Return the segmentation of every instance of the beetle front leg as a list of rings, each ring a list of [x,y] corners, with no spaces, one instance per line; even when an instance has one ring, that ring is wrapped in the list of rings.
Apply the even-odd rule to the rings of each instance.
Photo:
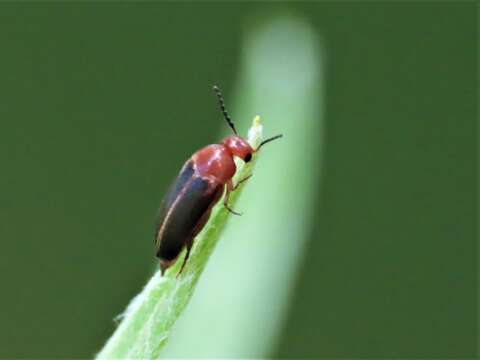
[[[244,182],[251,178],[254,175],[252,174],[251,174],[246,177],[238,181],[236,185],[233,187],[232,191],[236,190],[239,186],[240,185]]]
[[[224,207],[231,213],[235,215],[241,216],[242,214],[237,212],[230,208],[228,204],[229,200],[229,196],[231,192],[235,190],[236,187],[233,186],[233,183],[231,179],[227,181],[226,186],[226,194],[224,200]]]

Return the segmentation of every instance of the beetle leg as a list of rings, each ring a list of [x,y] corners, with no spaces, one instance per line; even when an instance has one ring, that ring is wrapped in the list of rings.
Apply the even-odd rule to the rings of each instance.
[[[235,215],[240,216],[243,214],[238,212],[237,212],[230,208],[228,204],[225,202],[224,201],[224,205],[227,210],[231,213]]]
[[[176,276],[178,278],[179,276],[182,272],[186,264],[189,257],[190,253],[193,243],[193,238],[191,242],[190,240],[186,245],[186,253],[183,262],[179,271]]]
[[[244,182],[251,178],[254,175],[252,174],[251,174],[246,177],[238,181],[236,185],[233,187],[232,191],[236,190],[239,186],[240,185]]]
[[[224,200],[224,207],[231,213],[235,215],[241,216],[242,214],[235,211],[228,206],[230,192],[231,192],[236,189],[235,188],[231,179],[229,180],[228,180],[226,185],[227,189],[226,190],[226,194]]]

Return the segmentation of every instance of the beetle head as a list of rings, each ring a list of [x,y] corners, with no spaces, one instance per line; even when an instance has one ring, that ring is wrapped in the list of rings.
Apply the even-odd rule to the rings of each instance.
[[[262,141],[256,149],[254,149],[248,144],[249,143],[238,135],[235,127],[226,109],[224,100],[220,90],[217,85],[212,87],[217,97],[220,107],[225,119],[235,135],[230,136],[226,138],[222,141],[222,144],[232,155],[240,158],[247,163],[251,160],[254,152],[259,151],[262,146],[267,143],[282,137],[282,135],[278,135],[268,139]]]
[[[230,152],[234,156],[241,158],[243,161],[248,162],[252,159],[252,156],[255,151],[248,143],[247,141],[240,137],[236,135],[231,136],[227,137],[222,141],[222,145],[224,145]]]

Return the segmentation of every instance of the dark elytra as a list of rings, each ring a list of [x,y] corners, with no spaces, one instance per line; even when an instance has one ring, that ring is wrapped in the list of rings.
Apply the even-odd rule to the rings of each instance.
[[[168,267],[177,257],[185,246],[191,246],[196,229],[201,230],[204,224],[200,224],[200,220],[207,220],[209,216],[205,216],[222,195],[224,186],[210,181],[195,174],[193,170],[193,161],[189,160],[183,168],[167,194],[157,216],[156,237],[156,256],[161,260],[161,267]]]

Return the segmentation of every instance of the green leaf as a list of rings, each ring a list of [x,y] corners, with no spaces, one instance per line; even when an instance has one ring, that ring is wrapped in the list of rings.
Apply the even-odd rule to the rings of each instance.
[[[255,11],[246,23],[237,79],[229,103],[238,127],[248,127],[249,123],[237,115],[260,113],[264,121],[266,138],[280,133],[284,134],[284,138],[263,147],[254,174],[236,206],[244,215],[240,218],[234,218],[227,224],[224,237],[209,260],[198,287],[187,308],[175,325],[170,340],[161,353],[161,358],[267,358],[271,357],[289,309],[289,301],[294,296],[300,272],[308,266],[304,261],[304,255],[313,232],[318,235],[318,241],[322,241],[321,234],[326,230],[315,223],[315,211],[320,200],[322,156],[324,133],[323,120],[324,86],[322,68],[324,57],[321,38],[307,21],[286,11],[273,15],[269,12]]]
[[[322,152],[323,134],[323,81],[321,68],[323,61],[320,38],[302,18],[286,14],[273,16],[269,15],[253,17],[247,29],[242,46],[239,76],[232,99],[234,114],[251,114],[258,111],[267,119],[269,137],[281,132],[286,136],[276,144],[262,148],[259,165],[252,179],[246,183],[244,196],[237,202],[242,186],[231,198],[233,209],[244,212],[244,216],[228,223],[229,214],[220,205],[215,208],[207,225],[197,238],[189,261],[179,281],[174,278],[182,259],[167,274],[164,280],[156,273],[146,287],[130,304],[118,329],[99,354],[99,358],[212,358],[260,358],[269,356],[283,322],[302,260],[306,242],[312,227],[312,215],[320,182],[319,156]],[[243,178],[251,173],[253,167],[249,166],[239,169],[236,180]],[[252,136],[258,143],[261,138],[261,129],[255,127]],[[202,272],[202,279],[192,299],[193,290]],[[247,127],[236,117],[237,128]],[[217,242],[223,233],[225,238]],[[218,242],[216,251],[212,254],[213,249]]]

